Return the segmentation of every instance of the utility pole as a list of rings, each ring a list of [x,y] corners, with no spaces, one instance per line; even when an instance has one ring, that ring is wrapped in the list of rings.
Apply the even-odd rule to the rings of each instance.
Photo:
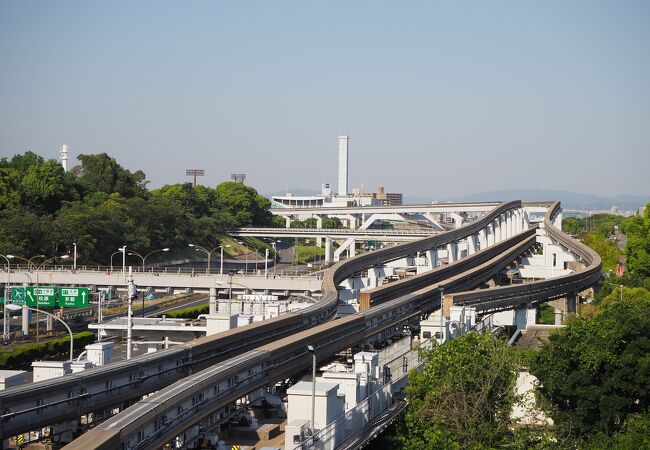
[[[137,297],[136,287],[133,281],[132,272],[132,266],[129,266],[128,279],[128,290],[127,288],[128,296],[127,335],[127,360],[131,359],[132,353],[132,330],[133,326],[132,309],[132,304],[134,297]]]

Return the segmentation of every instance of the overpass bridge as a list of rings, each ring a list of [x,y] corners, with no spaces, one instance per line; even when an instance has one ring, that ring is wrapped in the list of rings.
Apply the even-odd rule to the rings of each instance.
[[[377,205],[367,206],[353,206],[354,199],[350,198],[350,206],[342,206],[283,208],[271,208],[271,213],[285,218],[287,228],[289,228],[292,220],[312,218],[317,219],[317,228],[322,228],[322,218],[339,218],[351,229],[359,228],[366,229],[378,220],[385,220],[404,221],[419,220],[430,223],[433,228],[439,231],[445,231],[444,223],[451,221],[457,227],[461,226],[463,220],[469,217],[477,217],[490,211],[499,205],[499,202],[475,202],[471,203],[465,202],[460,203],[446,202],[410,205],[381,206]]]
[[[320,292],[322,275],[310,275],[293,276],[285,275],[246,275],[234,274],[231,279],[230,274],[206,274],[201,272],[187,273],[141,271],[134,274],[134,282],[139,287],[150,287],[155,290],[180,289],[186,289],[196,292],[209,292],[212,287],[218,290],[228,290],[232,282],[233,288],[238,290],[245,289],[252,293],[287,295],[291,293]],[[11,271],[11,280],[14,285],[21,281],[25,283],[37,283],[41,285],[115,287],[121,289],[126,289],[127,275],[120,270],[115,272],[92,270],[84,271],[80,270],[74,271],[67,269],[59,270],[40,270],[37,277],[33,272],[24,270]],[[9,274],[0,272],[0,282],[7,282]]]
[[[263,228],[245,227],[228,231],[228,235],[235,236],[276,237],[304,238],[317,237],[335,239],[347,239],[352,238],[370,240],[377,240],[389,242],[409,241],[441,233],[440,231],[432,229],[402,230],[387,229],[383,230],[371,229],[354,229],[292,228]]]
[[[128,409],[105,422],[73,444],[71,448],[81,448],[91,442],[121,442],[129,448],[148,448],[180,435],[203,419],[215,421],[218,408],[273,380],[301,370],[310,364],[305,343],[317,344],[320,358],[378,334],[388,333],[440,306],[440,291],[453,292],[468,288],[527,249],[532,241],[520,202],[512,202],[501,205],[480,219],[452,231],[372,252],[340,262],[328,271],[322,281],[323,298],[320,302],[302,311],[215,335],[116,365],[98,368],[21,388],[14,388],[0,394],[0,435],[5,436],[40,426],[77,418],[86,412],[100,410],[157,390],[161,391],[138,405],[137,415]],[[460,240],[466,240],[469,258],[487,260],[472,270],[452,269],[446,282],[439,283],[428,291],[412,293],[407,285],[393,298],[360,314],[320,325],[335,313],[338,300],[338,285],[354,274],[385,262],[421,252],[430,253],[429,263],[435,262],[432,250],[445,245],[450,251],[451,266],[459,267],[457,249]],[[573,275],[571,290],[594,284],[592,279],[579,272]],[[188,372],[196,374],[195,388],[191,393],[187,383],[182,387],[175,381],[187,377]],[[549,230],[559,213],[559,203],[544,222]],[[194,412],[168,416],[168,406]],[[123,427],[126,418],[141,417],[132,427]],[[176,418],[161,428],[159,421],[162,416]],[[593,259],[589,265],[599,269],[600,261]],[[572,248],[582,246],[574,241],[565,241]],[[204,367],[212,367],[210,374],[199,372]],[[194,404],[184,409],[190,400],[189,395],[194,395]],[[208,399],[216,406],[204,409]],[[187,422],[189,416],[197,418]]]
[[[218,411],[239,398],[278,380],[287,378],[311,366],[311,358],[306,345],[314,345],[319,359],[324,360],[338,352],[378,336],[387,336],[396,329],[441,306],[443,292],[456,292],[476,285],[535,243],[537,230],[532,228],[467,257],[474,260],[473,268],[446,276],[444,280],[411,293],[396,292],[397,298],[387,299],[361,313],[325,323],[247,352],[179,381],[139,402],[85,434],[66,448],[80,449],[92,443],[99,448],[113,448],[119,444],[129,448],[155,448],[173,440],[179,443],[190,442],[195,438],[200,422],[208,429],[219,423]],[[572,296],[577,291],[590,287],[597,280],[600,270],[600,258],[577,242],[561,236],[561,244],[581,258],[586,267],[566,277],[559,283],[537,282],[522,286],[513,286],[511,290],[528,291],[532,288],[540,292],[547,289],[547,297]],[[544,225],[550,235],[560,236],[550,219],[560,206],[556,203],[550,209]],[[336,265],[341,268],[347,261]],[[453,264],[460,268],[461,261]]]

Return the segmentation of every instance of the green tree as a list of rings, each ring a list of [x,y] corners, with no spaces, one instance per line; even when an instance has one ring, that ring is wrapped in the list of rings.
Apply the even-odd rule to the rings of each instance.
[[[647,204],[644,217],[636,216],[629,219],[623,224],[624,231],[628,236],[625,251],[627,268],[629,272],[645,277],[650,277],[650,204]]]
[[[20,201],[21,201],[19,188],[20,186],[20,176],[18,170],[7,167],[5,168],[0,168],[0,210],[4,209],[17,208],[20,206]]]
[[[25,207],[31,210],[38,212],[44,211],[50,213],[55,212],[59,207],[61,202],[65,197],[66,190],[65,181],[65,173],[61,165],[52,159],[39,164],[29,166],[25,172],[21,182],[21,196]]]
[[[610,434],[619,430],[629,414],[644,412],[650,405],[650,298],[644,290],[625,290],[622,302],[619,298],[619,293],[614,291],[604,300],[602,305],[591,318],[579,318],[564,328],[552,334],[548,342],[532,360],[530,370],[540,381],[539,393],[551,405],[550,414],[555,422],[558,435],[591,438],[599,433]]]
[[[270,201],[257,193],[255,189],[241,183],[231,182],[226,182],[219,184],[216,188],[216,207],[221,211],[229,213],[235,220],[236,226],[244,226],[257,225],[262,226],[271,224]]]
[[[41,165],[44,161],[43,157],[31,151],[27,151],[22,155],[18,154],[13,157],[10,161],[8,167],[9,167],[17,171],[21,176],[25,175],[30,167],[35,166]]]
[[[47,224],[51,219],[46,215],[43,219],[33,212],[25,211],[15,208],[13,209],[0,210],[0,252],[6,254],[12,254],[29,257],[42,253],[46,253],[49,248],[47,245]]]
[[[103,192],[107,194],[118,193],[122,196],[127,198],[141,195],[146,192],[146,180],[143,171],[138,171],[134,174],[120,166],[116,160],[105,153],[94,155],[88,155],[80,154],[77,159],[81,162],[81,167],[74,168],[85,195],[96,192]]]
[[[566,233],[570,234],[575,235],[582,231],[584,226],[582,222],[579,219],[570,217],[572,218],[566,218],[562,220],[562,230]]]
[[[322,226],[326,229],[339,229],[343,228],[343,224],[341,220],[338,218],[334,217],[332,218],[325,218],[324,217]]]
[[[423,351],[424,365],[422,372],[414,371],[410,373],[407,388],[408,405],[403,425],[398,433],[397,439],[403,448],[431,449],[492,448],[508,443],[514,436],[508,426],[509,414],[515,401],[514,389],[516,380],[517,359],[511,348],[503,341],[491,335],[472,332],[448,342],[436,349]]]

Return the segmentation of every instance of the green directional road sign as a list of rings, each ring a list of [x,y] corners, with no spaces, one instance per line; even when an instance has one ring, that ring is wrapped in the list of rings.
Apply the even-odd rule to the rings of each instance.
[[[80,308],[87,307],[89,303],[88,301],[89,297],[88,288],[58,288],[58,303],[60,307],[67,308]]]
[[[27,305],[33,307],[55,307],[56,297],[55,293],[56,289],[53,287],[50,286],[46,287],[27,287],[25,291]]]
[[[25,288],[23,287],[12,287],[11,290],[11,303],[19,305],[24,305],[25,303]]]

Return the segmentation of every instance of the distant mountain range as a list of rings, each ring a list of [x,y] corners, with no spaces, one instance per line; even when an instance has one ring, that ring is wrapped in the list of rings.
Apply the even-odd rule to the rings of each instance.
[[[415,204],[428,203],[433,200],[440,201],[487,201],[519,199],[524,200],[561,200],[563,209],[592,210],[608,210],[615,206],[621,211],[636,210],[650,202],[650,196],[620,195],[613,197],[608,197],[557,190],[537,189],[507,189],[456,197],[442,198],[430,198],[405,194],[404,202],[408,204]],[[297,196],[310,195],[319,195],[321,191],[295,188],[288,191]],[[283,191],[271,195],[285,195]]]
[[[621,211],[628,210],[636,210],[650,202],[650,196],[620,195],[613,197],[608,197],[557,190],[533,189],[513,189],[509,190],[500,190],[484,193],[475,194],[452,199],[450,200],[469,201],[479,201],[502,200],[518,199],[525,200],[561,200],[563,209],[594,210],[607,210],[615,206]]]

